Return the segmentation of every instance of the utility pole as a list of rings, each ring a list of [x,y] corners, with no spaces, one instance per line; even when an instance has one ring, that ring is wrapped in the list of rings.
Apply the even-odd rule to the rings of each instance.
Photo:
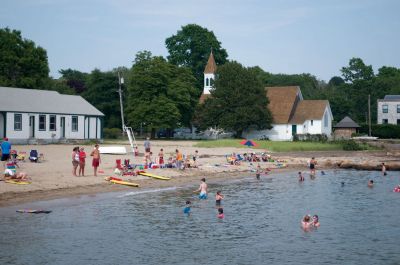
[[[370,102],[370,93],[368,96],[368,118],[369,132],[369,136],[371,136],[371,117]]]
[[[120,72],[118,72],[119,89],[118,91],[120,100],[121,119],[122,123],[122,135],[124,136],[125,127],[124,116],[123,108],[122,95],[122,84],[124,84],[124,80],[122,76],[121,78]]]

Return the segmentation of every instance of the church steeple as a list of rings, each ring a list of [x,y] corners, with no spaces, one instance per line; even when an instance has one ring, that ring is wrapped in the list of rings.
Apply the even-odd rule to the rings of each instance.
[[[209,56],[207,64],[204,71],[204,85],[203,94],[210,94],[210,89],[212,89],[214,83],[215,77],[215,73],[217,68],[212,50]]]

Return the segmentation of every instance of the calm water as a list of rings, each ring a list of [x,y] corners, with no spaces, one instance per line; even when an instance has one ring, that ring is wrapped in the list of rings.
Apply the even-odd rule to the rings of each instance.
[[[383,178],[376,172],[342,171],[330,171],[324,176],[319,175],[315,180],[306,179],[305,183],[298,183],[296,174],[286,174],[272,179],[265,177],[259,182],[252,178],[210,185],[211,196],[206,202],[194,199],[191,192],[195,187],[155,192],[120,194],[109,194],[92,198],[43,202],[29,206],[50,208],[53,212],[47,215],[35,215],[14,213],[20,206],[0,209],[0,264],[200,264],[400,264],[400,194],[392,192],[393,187],[400,183],[399,173],[389,172],[389,176]],[[304,214],[319,214],[322,226],[313,232],[304,232],[300,227],[300,220]],[[225,220],[217,219],[214,198],[216,189],[221,189],[226,196],[224,203]],[[188,217],[182,214],[184,202],[188,198],[193,200],[192,215]],[[371,189],[366,186],[369,178],[375,181],[375,187]],[[339,185],[343,180],[346,186]]]

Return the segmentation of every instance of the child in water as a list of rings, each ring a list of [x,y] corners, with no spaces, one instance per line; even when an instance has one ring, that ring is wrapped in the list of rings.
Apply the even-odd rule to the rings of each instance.
[[[191,207],[190,208],[191,202],[189,201],[190,200],[186,201],[186,205],[183,211],[184,214],[190,215]]]
[[[302,176],[302,172],[298,172],[298,178],[300,182],[304,181],[305,179],[303,175]]]
[[[263,171],[261,168],[260,164],[257,165],[256,174],[256,179],[259,180],[260,180],[260,176]]]
[[[216,197],[216,206],[220,206],[221,204],[222,199],[224,199],[224,197],[221,193],[221,191],[217,191],[216,195],[215,199]]]
[[[373,180],[369,180],[368,185],[368,187],[372,188],[374,183],[374,181]]]
[[[320,226],[319,219],[318,215],[314,215],[312,219],[314,219],[312,221],[312,225],[315,227],[319,227]]]
[[[302,219],[301,224],[303,229],[309,229],[311,227],[312,223],[311,224],[311,219],[310,215],[307,215]]]
[[[386,168],[385,163],[382,163],[382,168],[381,168],[383,176],[386,176],[387,175],[386,170]]]
[[[225,218],[224,217],[224,215],[223,208],[218,208],[218,213],[217,217],[221,219]]]

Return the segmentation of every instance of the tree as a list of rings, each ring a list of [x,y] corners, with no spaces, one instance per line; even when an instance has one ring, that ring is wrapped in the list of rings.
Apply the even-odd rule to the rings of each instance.
[[[362,80],[366,81],[371,80],[374,76],[374,74],[373,69],[371,65],[365,65],[362,59],[358,58],[351,58],[349,62],[349,66],[345,67],[342,67],[341,71],[345,81],[353,83],[353,82]]]
[[[167,58],[173,65],[182,66],[190,68],[197,81],[198,95],[200,95],[203,87],[203,72],[211,51],[212,49],[217,65],[223,65],[226,61],[228,55],[225,49],[222,48],[220,43],[212,31],[195,24],[189,24],[183,27],[174,35],[166,39],[165,43],[169,54]]]
[[[217,69],[217,77],[215,81],[215,89],[211,90],[211,97],[207,99],[199,108],[196,116],[199,124],[203,127],[215,126],[230,131],[235,131],[237,137],[241,137],[243,131],[250,128],[261,129],[271,129],[272,116],[267,107],[268,101],[263,83],[258,79],[254,69],[245,68],[240,63],[233,61],[225,64]]]
[[[118,86],[118,75],[114,72],[111,71],[107,72],[102,72],[98,69],[94,69],[89,75],[87,81],[87,89],[80,95],[84,98],[98,109],[105,114],[104,121],[104,126],[108,128],[121,128],[120,110],[119,97],[117,92]]]
[[[188,68],[178,67],[166,61],[163,57],[157,56],[153,57],[151,53],[147,51],[137,53],[131,72],[128,87],[129,98],[128,99],[128,106],[126,111],[129,124],[136,128],[143,126],[147,129],[151,130],[153,138],[155,135],[155,130],[163,128],[173,128],[184,125],[189,126],[192,118],[193,110],[197,102],[197,94],[195,86],[195,79]]]
[[[331,86],[339,86],[345,83],[345,82],[341,77],[337,76],[334,76],[329,80],[328,85]]]
[[[59,70],[59,72],[62,76],[61,75],[61,79],[65,81],[67,86],[68,86],[74,90],[78,94],[80,94],[86,90],[86,84],[88,76],[88,74],[75,70],[69,68],[67,69],[63,69]]]
[[[45,89],[44,86],[48,80],[49,70],[46,50],[36,45],[33,41],[22,38],[20,31],[14,30],[11,31],[8,27],[4,29],[0,29],[0,85],[3,86],[28,88]]]

